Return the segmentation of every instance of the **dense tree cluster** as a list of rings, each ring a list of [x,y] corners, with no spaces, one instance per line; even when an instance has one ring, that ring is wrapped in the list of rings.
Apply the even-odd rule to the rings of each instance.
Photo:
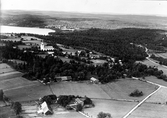
[[[130,92],[129,96],[134,97],[138,97],[143,96],[143,92],[138,90],[137,88],[136,90],[134,90],[131,94]]]
[[[151,56],[152,59],[159,61],[159,64],[164,65],[166,65],[167,67],[167,59],[166,59],[162,57],[158,57],[153,54]]]
[[[111,114],[109,113],[100,112],[97,116],[97,118],[112,118]]]
[[[146,65],[139,63],[135,63],[137,64],[132,64],[134,65],[130,68],[132,69],[127,70],[130,72],[128,72],[128,76],[130,77],[134,76],[135,77],[140,77],[151,76],[149,75],[155,76],[160,79],[166,79],[167,77],[164,75],[162,70],[159,70],[155,67],[150,67],[152,66],[147,67]]]
[[[20,102],[12,102],[11,105],[12,110],[13,109],[17,116],[18,115],[22,112],[22,106]]]

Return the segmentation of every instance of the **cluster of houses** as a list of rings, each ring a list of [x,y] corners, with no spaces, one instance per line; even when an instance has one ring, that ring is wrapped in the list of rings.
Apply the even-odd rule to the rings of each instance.
[[[55,82],[69,81],[72,81],[72,77],[70,76],[55,76]],[[40,82],[45,85],[47,85],[51,84],[52,81],[50,77],[49,79],[44,78],[41,80],[37,80]],[[94,84],[99,84],[100,83],[98,79],[99,78],[91,77],[90,78],[90,82]]]
[[[37,113],[39,114],[48,115],[52,115],[54,113],[52,108],[51,106],[59,104],[57,102],[59,99],[60,98],[55,96],[57,95],[47,95],[49,96],[44,96],[44,97],[39,99],[38,106],[37,104],[38,108]],[[86,96],[84,97],[74,97],[68,104],[65,108],[65,109],[70,110],[76,110],[77,112],[77,106],[79,105],[83,108],[90,108],[94,106],[94,105],[90,98],[87,98]],[[85,100],[87,100],[86,104],[85,101]],[[51,103],[48,103],[49,102]]]

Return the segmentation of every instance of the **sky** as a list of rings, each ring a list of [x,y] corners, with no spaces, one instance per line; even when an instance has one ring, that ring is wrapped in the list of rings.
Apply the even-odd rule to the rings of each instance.
[[[167,0],[1,0],[1,9],[4,10],[30,10],[49,11],[57,11],[72,12],[91,13],[96,13],[115,14],[129,14],[146,15],[150,15],[167,16]]]

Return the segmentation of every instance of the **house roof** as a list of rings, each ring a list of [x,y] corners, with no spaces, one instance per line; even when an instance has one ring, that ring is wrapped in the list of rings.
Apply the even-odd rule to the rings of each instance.
[[[83,103],[83,101],[82,101],[78,98],[77,98],[74,100],[78,103]]]
[[[69,80],[73,79],[70,77],[72,76],[60,76],[55,78],[61,78],[62,81]]]
[[[89,78],[93,81],[96,81],[99,80],[93,77]]]
[[[51,110],[49,109],[47,103],[45,102],[44,101],[41,105],[41,110],[42,110],[44,114],[49,111]]]

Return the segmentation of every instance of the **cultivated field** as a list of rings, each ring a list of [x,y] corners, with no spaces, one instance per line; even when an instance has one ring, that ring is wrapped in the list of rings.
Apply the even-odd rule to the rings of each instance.
[[[127,113],[136,105],[137,105],[137,102],[129,102],[117,101],[107,100],[97,99],[93,99],[94,104],[95,102],[95,107],[91,108],[84,109],[84,112],[89,114],[89,115],[94,117],[92,118],[96,118],[98,113],[102,111],[103,112],[110,113],[113,118],[121,118]]]
[[[167,116],[167,105],[161,105],[155,104],[145,103],[143,104],[131,114],[128,118],[166,118]]]
[[[118,99],[125,99],[129,100],[127,99],[134,100],[139,100],[139,101],[143,99],[148,95],[157,89],[157,86],[151,84],[136,80],[134,80],[126,78],[127,79],[123,79],[116,81],[118,82],[114,82],[103,85],[101,85],[101,87],[111,98]],[[130,97],[129,94],[135,90],[137,89],[143,92],[145,94],[141,97]]]

